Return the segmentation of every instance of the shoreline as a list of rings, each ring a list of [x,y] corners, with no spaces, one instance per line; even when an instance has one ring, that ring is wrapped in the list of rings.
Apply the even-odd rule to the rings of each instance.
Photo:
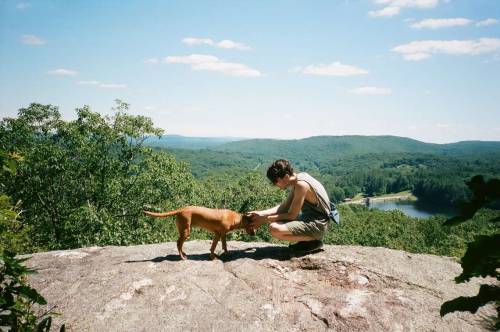
[[[397,201],[403,201],[401,200],[410,201],[416,201],[417,199],[412,193],[409,193],[405,194],[401,194],[382,196],[367,197],[360,199],[339,203],[339,205],[348,204],[363,204],[367,205],[371,202]]]

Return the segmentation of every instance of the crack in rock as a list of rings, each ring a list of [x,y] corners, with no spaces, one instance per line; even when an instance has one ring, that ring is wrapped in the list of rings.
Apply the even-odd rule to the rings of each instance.
[[[198,283],[193,282],[192,284],[202,291],[202,292],[206,294],[211,298],[219,305],[223,308],[229,311],[233,314],[239,319],[240,318],[242,318],[242,316],[232,309],[225,304],[218,300],[215,295],[214,295],[202,287],[197,284]]]
[[[239,276],[226,265],[226,263],[223,263],[223,268],[224,270],[232,275],[239,280],[241,280],[248,288],[253,290],[255,288],[251,285],[244,279]]]
[[[140,294],[142,293],[141,289],[147,286],[153,285],[153,281],[149,277],[141,280],[133,282],[132,286],[128,290],[128,291],[120,294],[119,297],[115,297],[104,306],[103,312],[97,315],[97,318],[103,320],[108,317],[117,309],[125,307],[125,302],[131,299],[136,294]]]
[[[310,298],[309,298],[305,300],[299,300],[296,302],[302,303],[309,311],[311,315],[323,323],[326,328],[330,328],[330,323],[327,318],[322,316],[319,312],[321,309],[322,304],[320,302]]]

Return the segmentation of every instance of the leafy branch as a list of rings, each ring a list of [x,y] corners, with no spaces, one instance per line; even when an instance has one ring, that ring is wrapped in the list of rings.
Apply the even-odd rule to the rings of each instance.
[[[467,244],[467,250],[461,260],[461,265],[463,270],[461,274],[454,279],[458,283],[468,282],[472,277],[493,277],[500,281],[500,234],[496,233],[491,235],[484,235],[476,236],[473,241]],[[472,198],[467,202],[462,203],[460,207],[460,215],[452,218],[446,221],[444,225],[451,226],[456,225],[464,222],[472,218],[480,208],[486,207],[498,210],[500,198],[500,179],[490,179],[487,183],[482,176],[478,175],[466,183],[472,192]],[[482,306],[490,302],[496,302],[496,306],[497,314],[495,326],[496,330],[500,328],[500,286],[483,284],[480,288],[478,294],[472,297],[459,297],[442,304],[440,312],[441,316],[454,311],[467,311],[474,313]],[[489,221],[497,224],[500,218],[497,217]]]

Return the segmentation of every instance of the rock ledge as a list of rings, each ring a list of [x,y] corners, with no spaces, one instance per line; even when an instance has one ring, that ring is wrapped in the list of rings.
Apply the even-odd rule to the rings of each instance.
[[[169,243],[124,247],[92,247],[66,251],[56,251],[34,254],[26,264],[38,270],[38,274],[30,276],[30,282],[61,315],[54,319],[55,328],[65,323],[67,331],[170,331],[193,330],[228,331],[319,331],[324,330],[347,331],[481,331],[491,329],[490,317],[494,314],[493,304],[483,308],[475,315],[464,313],[454,313],[441,318],[438,311],[442,302],[461,295],[470,296],[476,294],[479,288],[479,280],[457,285],[452,279],[462,271],[459,264],[452,258],[410,253],[382,248],[351,246],[325,246],[324,251],[313,255],[290,258],[287,248],[266,243],[228,242],[230,254],[221,260],[209,261],[210,241],[187,241],[184,246],[190,260],[180,262],[175,243]]]

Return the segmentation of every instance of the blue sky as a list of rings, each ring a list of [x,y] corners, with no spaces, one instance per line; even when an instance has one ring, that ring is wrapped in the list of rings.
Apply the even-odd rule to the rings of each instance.
[[[235,1],[0,1],[0,112],[2,116],[15,116],[17,109],[35,102],[57,105],[66,120],[75,117],[75,108],[86,105],[103,114],[110,114],[114,99],[119,98],[131,104],[130,113],[148,116],[168,134],[195,136],[217,136],[299,138],[320,135],[398,135],[438,143],[466,140],[500,140],[500,0],[413,0]]]

